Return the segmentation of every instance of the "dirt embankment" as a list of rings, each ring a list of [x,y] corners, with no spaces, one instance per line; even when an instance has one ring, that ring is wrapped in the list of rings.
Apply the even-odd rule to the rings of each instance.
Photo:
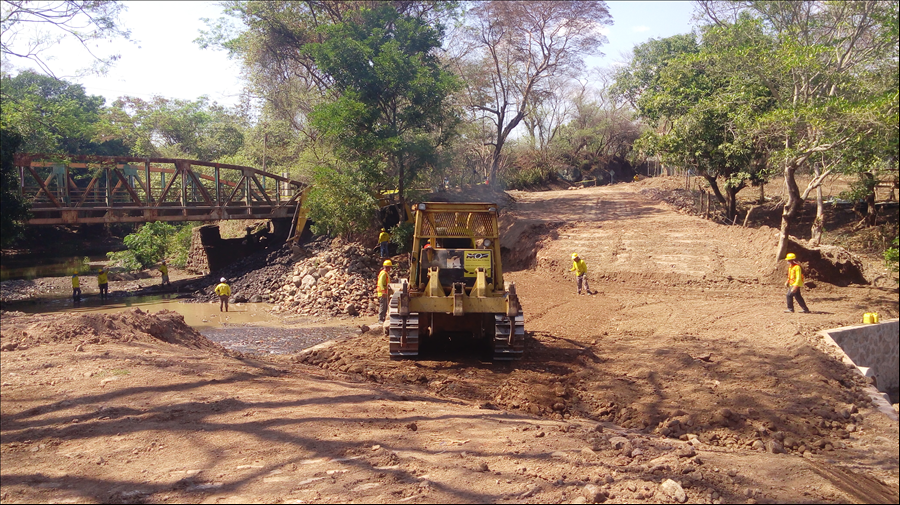
[[[864,285],[839,286],[816,279],[804,294],[814,314],[783,314],[783,281],[771,266],[775,230],[726,227],[683,214],[638,194],[639,184],[566,191],[516,194],[507,232],[522,222],[519,239],[511,242],[507,280],[516,282],[525,312],[527,337],[525,359],[515,363],[491,363],[464,341],[438,340],[425,347],[419,360],[390,361],[385,338],[376,330],[289,356],[261,358],[190,346],[194,336],[175,317],[132,313],[81,320],[4,314],[0,344],[16,348],[2,352],[2,466],[2,502],[49,501],[126,502],[264,502],[285,501],[609,503],[703,502],[897,502],[898,492],[898,425],[872,407],[865,382],[826,350],[816,331],[855,323],[865,310],[897,317],[896,290]],[[577,296],[569,268],[569,253],[578,252],[587,262],[592,296]],[[279,282],[292,282],[293,262]]]

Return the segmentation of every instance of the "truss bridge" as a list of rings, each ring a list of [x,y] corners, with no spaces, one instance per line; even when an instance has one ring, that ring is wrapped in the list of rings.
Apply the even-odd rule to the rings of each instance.
[[[237,219],[256,219],[297,218],[309,186],[301,182],[289,179],[286,174],[278,175],[250,167],[185,159],[17,153],[15,157],[20,195],[30,204],[31,216],[26,223],[34,225],[168,221],[211,221]]]

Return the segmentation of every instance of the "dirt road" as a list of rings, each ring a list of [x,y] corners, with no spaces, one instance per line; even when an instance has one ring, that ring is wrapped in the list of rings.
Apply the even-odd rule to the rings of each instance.
[[[179,322],[169,315],[166,325],[138,312],[116,321],[3,315],[2,346],[18,345],[2,354],[1,501],[106,502],[371,502],[453,503],[468,502],[703,502],[897,502],[898,492],[898,424],[872,408],[860,379],[824,350],[815,331],[854,323],[866,309],[897,318],[897,290],[864,286],[838,287],[819,282],[805,294],[813,314],[783,314],[782,273],[770,268],[776,232],[725,227],[678,213],[640,193],[650,182],[568,191],[513,194],[518,201],[505,217],[507,257],[523,269],[510,272],[523,302],[528,338],[523,362],[491,365],[470,350],[439,342],[416,361],[389,361],[386,338],[374,331],[292,356],[253,358],[206,346],[181,327],[177,343],[162,342]],[[577,251],[587,262],[593,296],[576,296],[568,257]]]

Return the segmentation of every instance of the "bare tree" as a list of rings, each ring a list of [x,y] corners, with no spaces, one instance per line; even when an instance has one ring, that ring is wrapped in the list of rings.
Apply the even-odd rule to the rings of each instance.
[[[37,64],[44,73],[56,77],[42,54],[47,49],[73,37],[95,59],[94,72],[104,73],[112,63],[118,59],[120,55],[98,56],[89,45],[90,41],[117,38],[130,39],[130,31],[121,27],[119,17],[125,6],[119,1],[90,0],[37,1],[22,0],[3,0],[0,18],[0,52],[4,58],[12,57],[30,60]]]
[[[486,123],[493,133],[487,145],[492,149],[489,182],[494,184],[501,164],[503,147],[512,131],[522,122],[538,99],[554,94],[551,77],[577,74],[582,66],[582,56],[596,52],[606,39],[600,30],[612,22],[605,1],[536,1],[520,2],[488,1],[477,4],[468,14],[460,43],[450,45],[457,70],[466,82],[467,89],[463,99],[474,120]]]

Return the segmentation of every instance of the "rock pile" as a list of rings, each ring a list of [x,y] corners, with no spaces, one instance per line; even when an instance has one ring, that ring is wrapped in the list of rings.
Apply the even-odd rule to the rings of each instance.
[[[276,311],[294,313],[306,316],[324,316],[333,317],[343,315],[355,316],[362,315],[375,315],[377,308],[374,299],[375,280],[382,262],[376,257],[368,253],[364,247],[358,244],[342,244],[338,242],[328,249],[295,263],[289,275],[285,277],[285,281],[272,295],[268,301],[277,305]]]

